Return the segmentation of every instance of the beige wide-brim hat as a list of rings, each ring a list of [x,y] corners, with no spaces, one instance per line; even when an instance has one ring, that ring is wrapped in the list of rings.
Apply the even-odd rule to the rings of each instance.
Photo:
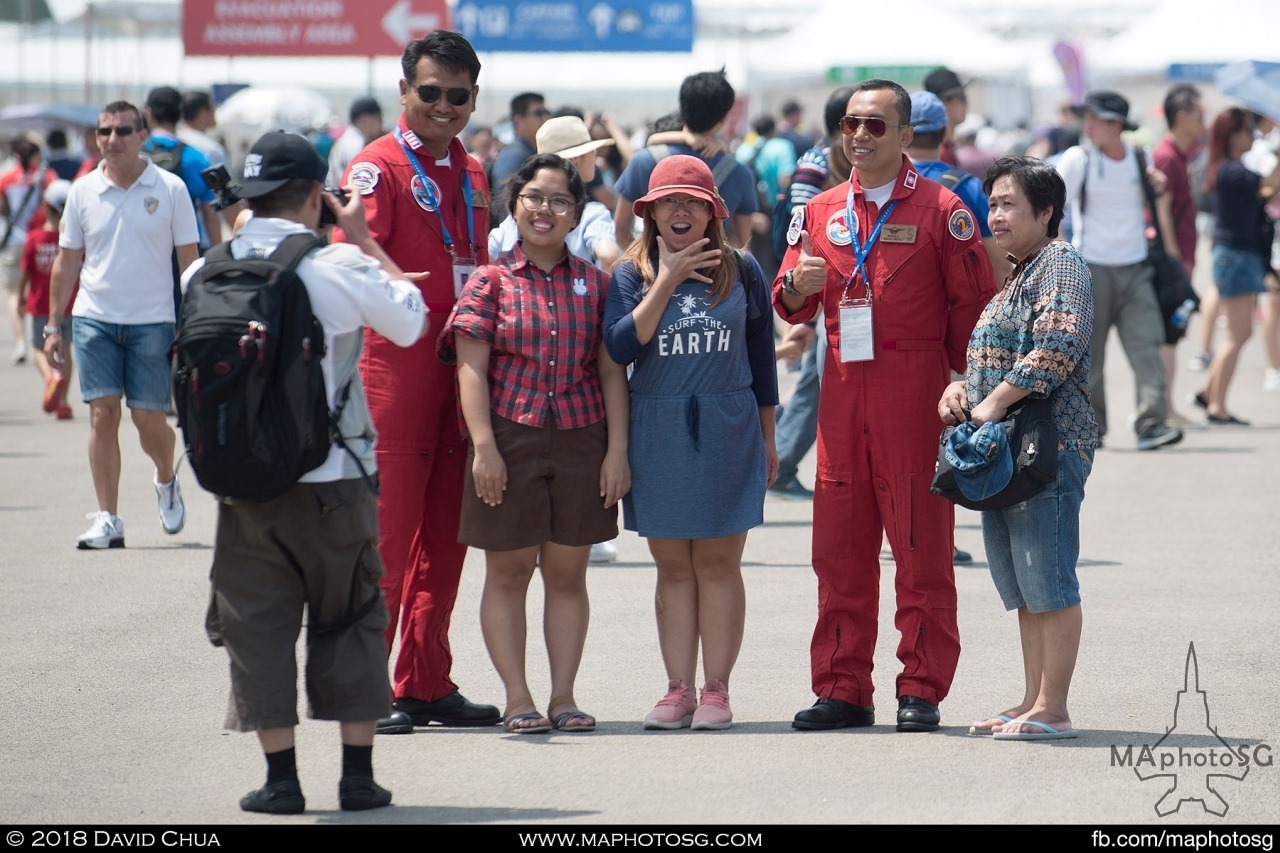
[[[614,144],[612,139],[593,140],[583,120],[574,116],[563,116],[548,119],[536,133],[536,144],[538,153],[554,153],[566,159],[572,159],[585,153],[594,151],[604,146]]]

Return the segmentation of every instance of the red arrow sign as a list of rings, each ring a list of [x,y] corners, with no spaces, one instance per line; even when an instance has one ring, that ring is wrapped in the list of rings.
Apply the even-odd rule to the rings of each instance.
[[[407,41],[448,25],[447,0],[183,0],[183,35],[185,55],[290,56],[401,56]]]

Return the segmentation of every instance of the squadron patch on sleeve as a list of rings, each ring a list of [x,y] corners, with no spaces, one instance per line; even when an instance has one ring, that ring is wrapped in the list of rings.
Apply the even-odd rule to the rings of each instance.
[[[800,207],[794,211],[790,221],[786,235],[786,240],[787,244],[793,246],[798,244],[800,240],[800,236],[804,226],[804,208]]]
[[[380,180],[380,169],[376,164],[369,162],[360,162],[350,166],[348,181],[361,195],[370,195]]]
[[[957,240],[966,241],[972,238],[976,232],[975,223],[972,215],[967,209],[957,209],[951,215],[948,222],[949,233]]]

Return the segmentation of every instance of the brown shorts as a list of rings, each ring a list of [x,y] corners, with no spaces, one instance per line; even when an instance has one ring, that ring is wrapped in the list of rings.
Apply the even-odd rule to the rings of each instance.
[[[607,431],[604,419],[581,429],[558,430],[550,415],[542,428],[523,426],[493,414],[492,423],[497,447],[506,465],[508,484],[501,504],[491,508],[477,497],[472,472],[475,451],[469,444],[458,539],[470,546],[493,551],[514,550],[539,545],[548,541],[567,546],[585,546],[614,539],[618,534],[616,505],[606,509],[600,496],[599,478],[607,443]]]

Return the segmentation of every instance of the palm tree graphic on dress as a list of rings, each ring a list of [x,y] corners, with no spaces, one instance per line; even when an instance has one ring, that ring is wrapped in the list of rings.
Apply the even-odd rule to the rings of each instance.
[[[681,313],[687,316],[693,315],[698,305],[701,300],[697,297],[687,294],[680,297],[678,303]]]
[[[1184,675],[1184,686],[1176,695],[1173,723],[1151,748],[1153,756],[1162,751],[1166,754],[1155,757],[1154,766],[1181,768],[1183,772],[1143,774],[1137,765],[1133,770],[1142,782],[1164,777],[1173,783],[1155,804],[1156,813],[1162,817],[1178,812],[1184,802],[1200,802],[1206,812],[1223,818],[1230,807],[1212,785],[1213,779],[1224,778],[1242,781],[1248,774],[1250,768],[1235,755],[1235,751],[1211,724],[1206,692],[1199,685],[1198,660],[1192,642],[1188,650]],[[1203,772],[1207,764],[1194,760],[1199,757],[1209,758],[1208,754],[1164,743],[1175,733],[1186,736],[1200,736],[1207,731],[1235,760],[1230,766],[1242,765],[1243,771],[1239,776],[1223,772]],[[1227,765],[1219,762],[1210,764],[1214,771]]]

